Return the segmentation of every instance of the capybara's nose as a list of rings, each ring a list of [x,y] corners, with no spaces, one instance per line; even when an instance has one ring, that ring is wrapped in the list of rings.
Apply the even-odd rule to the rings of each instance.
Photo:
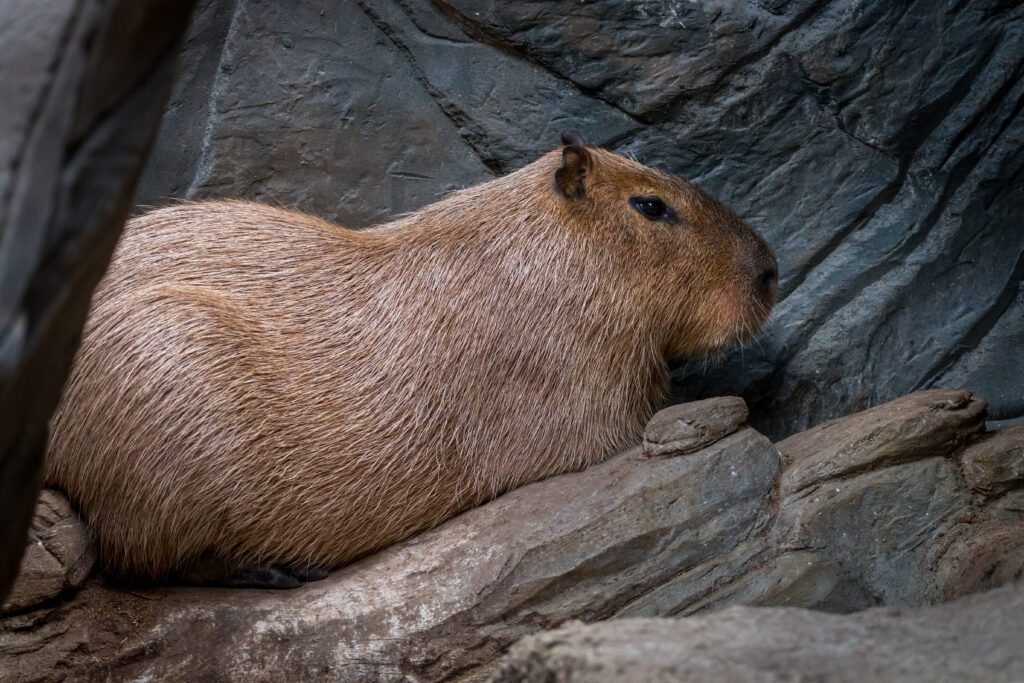
[[[757,283],[760,290],[766,294],[774,294],[778,281],[778,277],[777,268],[774,266],[769,266],[758,276]]]

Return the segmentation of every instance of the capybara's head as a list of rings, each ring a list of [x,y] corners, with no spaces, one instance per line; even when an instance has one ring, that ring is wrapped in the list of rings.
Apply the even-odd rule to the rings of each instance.
[[[664,337],[658,340],[668,360],[718,354],[735,345],[749,341],[758,333],[776,300],[778,275],[776,258],[763,239],[731,211],[686,180],[655,170],[610,151],[587,146],[576,132],[566,132],[560,153],[554,152],[550,168],[555,167],[550,188],[564,226],[581,235],[589,235],[609,268],[608,276],[617,278],[625,293],[655,316],[654,324]]]

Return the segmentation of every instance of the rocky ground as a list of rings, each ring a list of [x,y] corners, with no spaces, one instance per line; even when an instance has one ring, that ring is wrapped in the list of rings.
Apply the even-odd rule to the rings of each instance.
[[[412,539],[292,591],[121,586],[85,579],[94,557],[72,510],[52,491],[41,497],[24,569],[0,625],[0,680],[174,679],[483,680],[498,672],[503,680],[611,680],[626,670],[630,680],[707,680],[728,673],[732,680],[784,680],[792,670],[845,680],[944,680],[934,673],[972,672],[965,680],[1011,680],[1021,672],[1022,585],[939,607],[927,607],[1013,583],[1024,573],[1024,426],[985,433],[985,402],[965,391],[937,390],[918,393],[811,429],[775,444],[744,423],[748,413],[741,399],[721,398],[670,407],[651,419],[642,446],[587,470],[525,486]],[[918,608],[905,613],[871,609],[851,617],[827,616],[886,606]],[[810,608],[806,610],[724,610],[736,605]],[[757,677],[750,672],[765,669],[777,677]],[[955,647],[941,645],[958,633]]]

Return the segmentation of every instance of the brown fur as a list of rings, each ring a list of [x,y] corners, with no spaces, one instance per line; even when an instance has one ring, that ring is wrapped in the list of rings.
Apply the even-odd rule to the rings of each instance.
[[[117,574],[158,577],[187,570],[198,558],[212,554],[228,562],[336,566],[416,533],[518,485],[597,462],[633,444],[666,392],[666,359],[716,352],[749,338],[762,324],[775,294],[758,290],[753,280],[773,258],[764,243],[728,210],[687,183],[603,150],[589,148],[579,197],[560,192],[554,178],[564,155],[557,150],[513,174],[466,190],[391,223],[356,233],[304,214],[241,201],[189,203],[153,211],[130,222],[95,300],[63,402],[52,422],[47,478],[81,505],[108,568]],[[678,226],[649,221],[627,203],[631,195],[658,194],[680,214]]]

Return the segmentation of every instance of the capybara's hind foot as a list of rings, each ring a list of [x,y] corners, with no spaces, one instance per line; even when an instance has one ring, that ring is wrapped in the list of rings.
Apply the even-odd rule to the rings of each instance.
[[[253,564],[242,566],[232,566],[222,561],[206,559],[196,563],[191,570],[180,577],[183,583],[195,585],[288,589],[295,588],[306,582],[323,580],[329,574],[325,569],[313,566],[300,566]]]
[[[327,571],[318,567],[292,567],[281,565],[253,565],[238,569],[222,585],[236,587],[255,587],[288,589],[297,587],[306,582],[322,580],[327,577]]]

